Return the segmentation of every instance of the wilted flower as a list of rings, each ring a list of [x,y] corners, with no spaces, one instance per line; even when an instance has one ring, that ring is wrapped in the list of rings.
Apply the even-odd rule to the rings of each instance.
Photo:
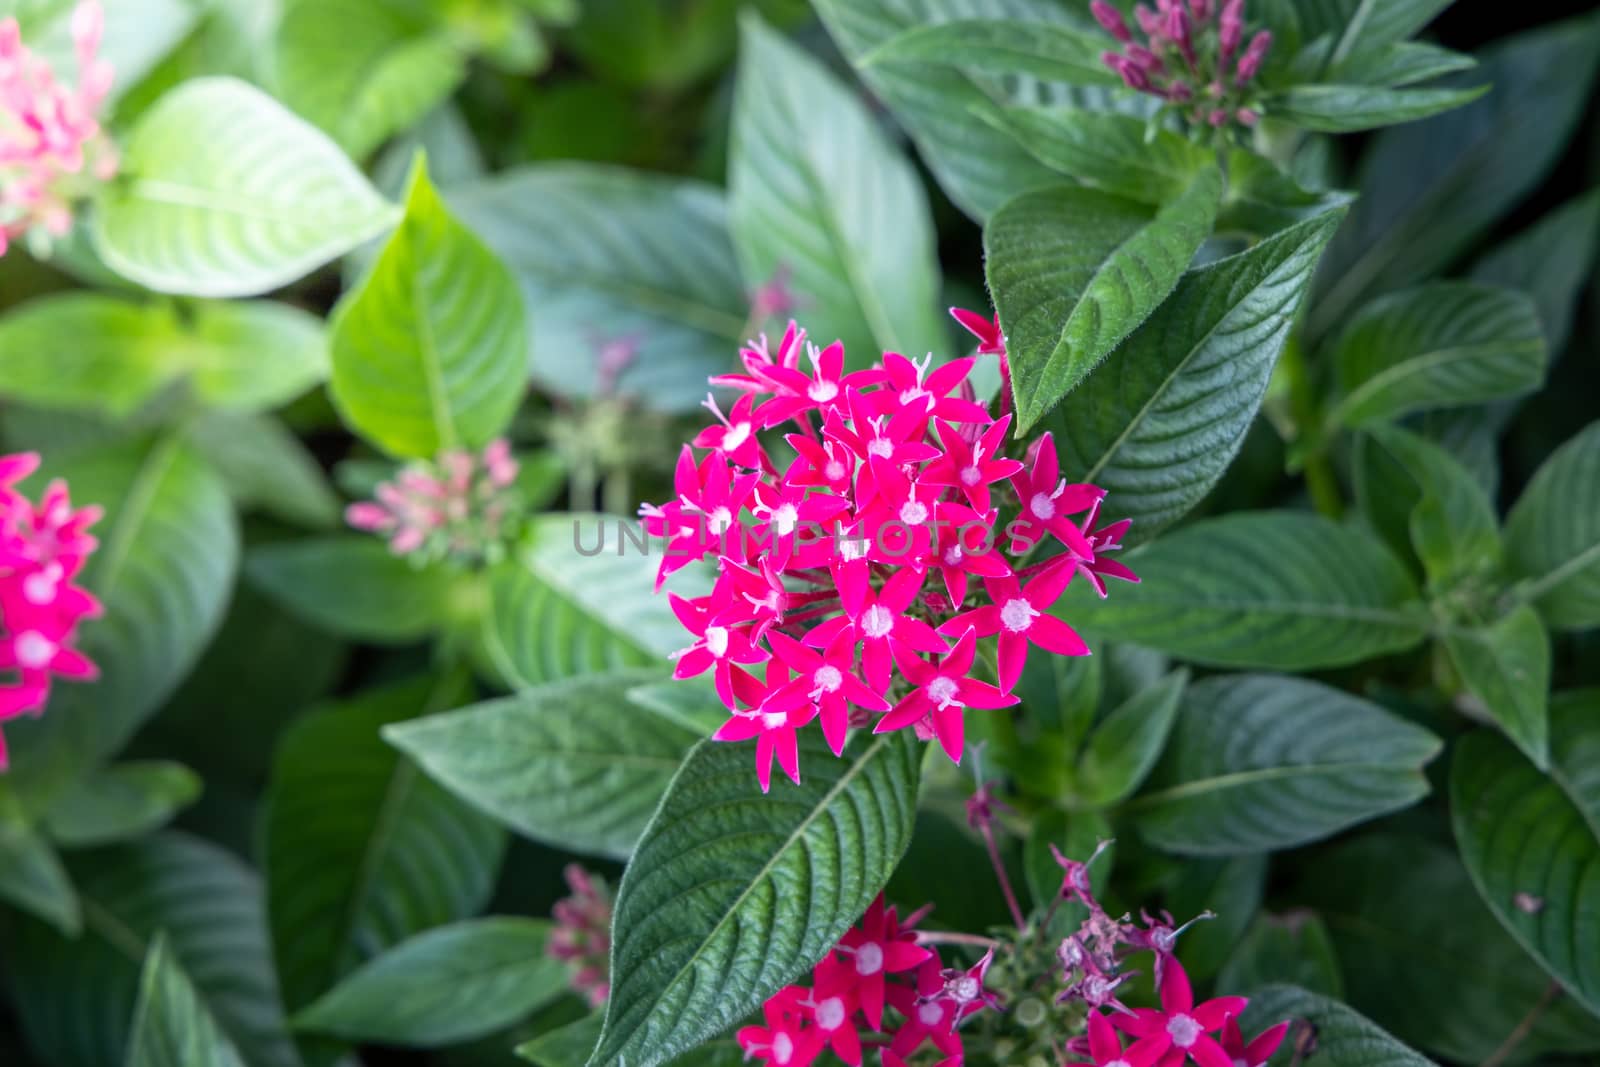
[[[574,989],[588,998],[592,1006],[600,1007],[607,1001],[609,994],[609,962],[612,909],[611,899],[602,882],[577,864],[568,864],[562,872],[572,894],[556,903],[553,913],[556,924],[547,942],[547,953],[570,964],[570,981]]]
[[[401,469],[393,480],[378,484],[374,500],[355,503],[346,508],[346,521],[354,528],[387,535],[392,552],[426,562],[447,559],[463,563],[496,562],[516,535],[521,514],[515,487],[519,466],[504,438],[490,443],[479,455],[460,449],[447,450],[434,462],[414,462]]]

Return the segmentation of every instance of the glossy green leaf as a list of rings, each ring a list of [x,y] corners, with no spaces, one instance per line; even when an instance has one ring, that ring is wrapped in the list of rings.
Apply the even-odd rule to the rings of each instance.
[[[392,553],[383,541],[374,537],[346,536],[293,540],[259,546],[250,552],[245,571],[255,586],[299,616],[332,633],[373,643],[407,643],[426,636],[442,625],[448,615],[454,575],[441,566],[419,567]]]
[[[84,903],[85,933],[72,940],[37,922],[19,922],[8,935],[7,968],[15,984],[13,1002],[32,1049],[42,1062],[79,1067],[127,1067],[126,1050],[139,991],[139,974],[154,939],[163,932],[172,955],[190,978],[205,1007],[249,1067],[300,1067],[301,1062],[286,1029],[268,945],[259,880],[243,862],[216,846],[184,834],[166,832],[126,845],[74,854],[68,866]]]
[[[1272,117],[1312,131],[1330,133],[1351,133],[1412,122],[1463,106],[1486,94],[1490,90],[1487,85],[1459,89],[1400,88],[1355,84],[1317,84],[1297,86],[1267,97],[1264,108]]]
[[[1306,1062],[1328,1067],[1435,1067],[1431,1062],[1343,1003],[1292,985],[1272,985],[1254,992],[1241,1023],[1248,1033],[1256,1033],[1285,1020],[1302,1020],[1309,1025],[1313,1039],[1313,1054]],[[1295,1033],[1291,1034],[1272,1063],[1293,1062]]]
[[[1503,740],[1484,731],[1460,741],[1452,761],[1451,806],[1456,839],[1467,869],[1481,896],[1509,932],[1580,1002],[1600,1014],[1600,962],[1589,949],[1589,933],[1600,918],[1600,703],[1600,690],[1586,690],[1557,697],[1550,711],[1550,773],[1542,775]]]
[[[95,246],[108,267],[154,290],[201,296],[247,296],[282,287],[391,227],[396,213],[333,143],[257,89],[231,78],[201,78],[188,81],[164,96],[137,124],[123,144],[122,180],[107,187],[97,204],[93,222]]]
[[[1537,612],[1525,604],[1500,620],[1478,627],[1453,628],[1445,632],[1443,642],[1456,671],[1487,713],[1537,766],[1545,769],[1548,759],[1547,701],[1552,669],[1551,639]]]
[[[920,359],[924,353],[945,351],[946,330],[936,311],[939,276],[932,222],[920,181],[861,103],[816,60],[752,16],[743,21],[741,58],[732,119],[729,170],[729,223],[744,276],[752,286],[783,277],[805,314],[805,323],[817,344],[842,340],[850,364],[864,368],[890,349]]]
[[[423,932],[375,957],[295,1017],[295,1028],[361,1042],[429,1048],[469,1041],[508,1027],[567,991],[567,964],[546,954],[546,941],[552,924],[547,920],[501,917],[465,921]]]
[[[1243,253],[1184,274],[1170,298],[1114,353],[1044,420],[1043,427],[1053,432],[1064,472],[1073,480],[1091,482],[1108,490],[1104,514],[1134,519],[1125,544],[1144,542],[1200,502],[1218,481],[1236,455],[1264,397],[1277,358],[1287,340],[1322,251],[1343,214],[1337,210],[1294,226]]]
[[[54,926],[67,936],[77,936],[82,927],[82,914],[76,891],[55,850],[39,829],[29,825],[9,792],[0,792],[4,808],[0,813],[0,899]]]
[[[1100,60],[1108,45],[1104,35],[1061,24],[986,18],[955,20],[918,27],[895,36],[862,57],[865,66],[889,63],[939,64],[994,74],[1022,74],[1046,80],[1089,85],[1121,85],[1120,79]]]
[[[1133,807],[1140,833],[1159,848],[1189,855],[1227,855],[1292,847],[1325,838],[1347,827],[1408,806],[1430,791],[1423,768],[1440,750],[1439,739],[1368,702],[1315,682],[1283,676],[1239,675],[1206,679],[1189,687],[1168,752]]]
[[[315,454],[279,420],[267,415],[241,415],[213,412],[194,417],[183,426],[188,441],[221,475],[231,496],[241,509],[260,511],[301,527],[324,530],[339,526],[342,508]]]
[[[816,731],[800,735],[801,786],[779,776],[770,795],[762,795],[750,762],[753,746],[704,742],[689,755],[639,844],[618,891],[613,927],[612,984],[604,1031],[589,1064],[640,1067],[662,1064],[746,1016],[779,988],[811,967],[860,915],[885,883],[908,842],[914,821],[922,746],[904,732],[859,737],[836,759]]]
[[[525,835],[557,847],[626,859],[688,751],[707,734],[628,696],[633,687],[664,677],[660,670],[621,672],[549,684],[509,697],[392,726],[383,735],[434,780],[464,800]]]
[[[164,934],[158,933],[149,949],[139,983],[139,995],[129,1039],[126,1067],[242,1067],[244,1061],[207,1009],[206,1004],[176,958]]]
[[[1349,664],[1416,645],[1424,637],[1428,620],[1415,600],[1418,592],[1402,565],[1371,537],[1315,515],[1291,512],[1238,513],[1195,523],[1123,558],[1142,579],[1136,587],[1121,583],[1101,602],[1085,586],[1070,590],[1057,610],[1076,627],[1096,637],[1145,644],[1186,660],[1209,665],[1300,670]]]
[[[991,108],[981,114],[1014,137],[1021,147],[1053,170],[1110,193],[1156,206],[1179,197],[1213,156],[1183,136],[1150,124],[1135,116],[1062,106]]]
[[[330,393],[344,418],[358,433],[397,457],[431,457],[448,448],[482,446],[504,430],[521,399],[526,379],[527,324],[523,301],[512,274],[477,237],[454,219],[430,183],[420,158],[413,170],[403,219],[361,284],[343,299],[334,314],[331,336],[333,370]]]
[[[371,691],[343,704],[312,710],[286,733],[277,753],[265,802],[263,851],[273,943],[287,1007],[297,1011],[320,996],[367,959],[421,931],[473,915],[489,900],[507,839],[499,826],[445,791],[384,742],[379,732],[391,724],[458,705],[470,692],[459,676],[419,679]]]
[[[1019,432],[1035,424],[1078,384],[1167,298],[1211,229],[1221,192],[1220,172],[1209,167],[1197,173],[1181,195],[1154,213],[1134,202],[1089,189],[1061,187],[1024,194],[996,211],[985,231],[986,273],[1008,344]]]
[[[727,210],[721,190],[696,181],[588,164],[556,163],[513,169],[450,193],[450,205],[511,268],[537,321],[530,333],[532,374],[541,387],[562,396],[590,397],[601,382],[601,355],[632,354],[614,381],[616,392],[654,410],[690,411],[704,400],[707,376],[732,368],[736,347],[747,338],[748,299],[728,232]]]
[[[1541,466],[1508,517],[1506,528],[1508,568],[1513,576],[1523,580],[1515,592],[1519,600],[1534,604],[1549,624],[1556,629],[1577,629],[1600,625],[1600,423],[1595,423],[1562,446]]]
[[[1246,995],[1264,986],[1276,983],[1294,984],[1308,991],[1336,999],[1341,998],[1343,985],[1336,951],[1325,923],[1314,912],[1304,910],[1281,914],[1261,914],[1252,923],[1217,977],[1217,987]]]
[[[1413,483],[1417,501],[1408,518],[1411,543],[1425,567],[1431,584],[1444,592],[1460,578],[1486,575],[1498,568],[1501,555],[1499,523],[1492,501],[1479,482],[1446,451],[1419,436],[1396,427],[1375,426],[1368,429],[1375,442],[1402,466]]]
[[[1139,786],[1159,758],[1178,711],[1189,673],[1180,670],[1135,696],[1113,711],[1095,728],[1079,758],[1075,778],[1074,801],[1092,807],[1108,807],[1122,801]]]
[[[150,761],[117,764],[79,782],[59,797],[44,814],[44,824],[53,840],[67,847],[83,847],[107,844],[139,837],[163,826],[199,797],[203,786],[199,776],[179,763]]]

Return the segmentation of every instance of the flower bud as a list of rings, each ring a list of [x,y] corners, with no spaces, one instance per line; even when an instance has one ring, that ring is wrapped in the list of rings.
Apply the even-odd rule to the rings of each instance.
[[[1132,42],[1132,36],[1120,12],[1105,0],[1093,0],[1090,6],[1092,14],[1102,27],[1123,43]]]

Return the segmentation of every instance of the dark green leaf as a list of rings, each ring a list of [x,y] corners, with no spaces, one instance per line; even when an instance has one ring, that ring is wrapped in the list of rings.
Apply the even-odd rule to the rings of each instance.
[[[1268,857],[1264,854],[1246,854],[1223,859],[1191,859],[1182,863],[1165,899],[1165,907],[1182,922],[1208,911],[1214,914],[1212,919],[1197,923],[1182,934],[1180,942],[1183,964],[1194,982],[1205,981],[1215,976],[1261,907],[1268,869]]]
[[[1369,431],[1374,440],[1406,470],[1415,488],[1417,501],[1408,518],[1409,537],[1433,587],[1443,592],[1461,578],[1487,575],[1498,568],[1501,552],[1499,525],[1493,503],[1478,481],[1446,451],[1419,436],[1395,427],[1373,426]]]
[[[1470,277],[1475,281],[1521,290],[1534,300],[1553,361],[1566,349],[1579,296],[1600,251],[1600,189],[1566,203],[1543,217],[1540,221],[1509,240],[1500,243],[1475,263]]]
[[[1500,620],[1475,628],[1453,628],[1444,632],[1444,645],[1456,670],[1488,715],[1535,764],[1544,769],[1548,759],[1547,699],[1550,682],[1552,653],[1549,634],[1535,611],[1526,604]]]
[[[140,991],[129,1040],[126,1067],[241,1067],[244,1061],[212,1016],[162,934],[158,933],[149,949],[139,984]]]
[[[1552,627],[1559,629],[1579,629],[1600,624],[1600,423],[1595,423],[1561,447],[1541,466],[1508,517],[1506,533],[1509,572],[1523,581],[1516,591],[1520,600],[1533,604]]]
[[[1018,144],[1046,166],[1086,184],[1123,197],[1158,206],[1179,197],[1213,156],[1177,133],[1157,127],[1136,116],[1062,107],[989,107],[980,114],[1016,138]]]
[[[1089,807],[1109,807],[1123,800],[1138,787],[1160,756],[1177,713],[1184,688],[1188,680],[1188,672],[1180,670],[1133,697],[1106,717],[1095,729],[1079,758],[1073,800]]]
[[[613,928],[612,983],[604,1031],[590,1064],[641,1067],[662,1064],[742,1018],[819,959],[860,915],[886,881],[909,840],[914,819],[922,746],[903,732],[858,738],[836,759],[815,730],[801,735],[800,758],[804,784],[796,787],[780,776],[770,795],[762,795],[750,763],[752,746],[704,742],[691,753],[641,840],[619,889]]]
[[[96,846],[138,837],[163,826],[200,796],[202,784],[198,775],[178,763],[153,761],[123,763],[109,767],[78,783],[61,795],[44,814],[44,822],[51,838],[68,847]]]
[[[339,525],[341,506],[315,456],[294,433],[272,416],[207,413],[189,420],[184,428],[190,442],[222,476],[231,495],[241,508],[256,509],[300,526],[325,529]]]
[[[1133,803],[1139,831],[1157,847],[1187,855],[1228,855],[1292,847],[1329,836],[1349,826],[1411,805],[1430,791],[1422,769],[1440,751],[1439,739],[1365,701],[1311,681],[1272,675],[1238,675],[1206,679],[1189,687],[1173,738],[1147,789]]]
[[[985,230],[986,273],[1007,340],[1020,432],[1037,423],[1166,299],[1210,231],[1221,193],[1220,173],[1213,167],[1198,172],[1181,195],[1154,213],[1135,202],[1089,189],[1062,187],[1023,194],[998,210]]]
[[[984,18],[951,21],[919,27],[897,35],[861,58],[863,66],[891,63],[939,64],[994,74],[1022,74],[1046,80],[1089,85],[1121,85],[1120,79],[1100,60],[1109,43],[1103,35],[1056,23]]]
[[[4,784],[0,782],[0,899],[54,926],[67,936],[77,936],[82,926],[81,910],[76,891],[51,843],[35,828],[29,825]]]
[[[1304,1020],[1312,1029],[1314,1053],[1303,1062],[1316,1067],[1434,1067],[1432,1062],[1414,1051],[1367,1019],[1340,1002],[1294,986],[1275,985],[1256,991],[1241,1024],[1251,1034],[1285,1020]],[[1296,1058],[1293,1033],[1271,1062],[1275,1064],[1292,1064]]]
[[[540,1067],[584,1067],[601,1034],[604,1021],[604,1011],[599,1011],[547,1033],[518,1047],[516,1051],[518,1056]]]
[[[346,536],[286,541],[254,548],[245,567],[252,583],[299,616],[330,632],[372,643],[407,643],[428,635],[445,621],[454,575],[442,566],[420,567],[394,554],[377,537]]]
[[[1408,123],[1460,107],[1477,99],[1490,91],[1487,85],[1461,89],[1395,88],[1355,84],[1319,84],[1298,86],[1267,97],[1264,110],[1274,118],[1314,131],[1332,133],[1349,133]]]
[[[1238,232],[1265,240],[1288,228],[1345,207],[1354,198],[1349,193],[1329,190],[1326,182],[1311,181],[1297,166],[1291,174],[1280,169],[1276,164],[1251,152],[1236,149],[1229,152],[1227,158],[1228,184],[1218,216],[1217,229],[1219,234]],[[1327,143],[1327,139],[1308,141],[1297,160],[1312,154],[1311,146]],[[1344,214],[1341,210],[1337,218],[1342,221]]]
[[[1404,86],[1475,68],[1478,63],[1472,57],[1434,45],[1418,42],[1403,41],[1357,55],[1340,67],[1336,76],[1340,83],[1373,86]]]
[[[1324,996],[1337,999],[1342,996],[1343,985],[1336,952],[1326,925],[1313,911],[1297,911],[1279,915],[1262,913],[1253,922],[1217,977],[1217,988],[1245,995],[1271,983],[1290,983]]]

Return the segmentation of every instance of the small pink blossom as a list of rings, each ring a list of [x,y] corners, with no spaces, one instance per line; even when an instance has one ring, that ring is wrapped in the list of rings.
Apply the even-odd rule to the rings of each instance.
[[[1246,998],[1233,996],[1218,997],[1196,1005],[1187,973],[1177,959],[1168,962],[1159,989],[1161,1009],[1138,1009],[1129,1014],[1120,1015],[1113,1021],[1119,1029],[1139,1039],[1150,1039],[1165,1053],[1169,1050],[1179,1050],[1200,1067],[1233,1067],[1233,1059],[1211,1035],[1221,1031],[1230,1017],[1239,1015],[1247,1005]]]
[[[1245,31],[1244,0],[1227,0],[1219,5],[1209,0],[1161,0],[1156,11],[1140,3],[1133,11],[1144,39],[1138,42],[1118,11],[1103,0],[1093,0],[1091,11],[1119,48],[1102,53],[1102,62],[1132,90],[1156,97],[1194,129],[1223,129],[1237,123],[1248,128],[1259,120],[1261,93],[1252,84],[1272,43],[1271,33],[1260,31],[1235,63]]]
[[[1289,1022],[1282,1022],[1270,1028],[1247,1043],[1240,1030],[1236,1017],[1229,1016],[1223,1028],[1220,1043],[1232,1061],[1232,1067],[1265,1067],[1286,1036],[1290,1026]]]
[[[947,655],[936,664],[921,659],[905,645],[895,645],[894,654],[901,671],[914,688],[873,728],[879,733],[906,728],[926,720],[952,762],[960,763],[964,745],[964,710],[968,707],[995,709],[1013,706],[1021,701],[1016,695],[970,677],[974,659],[976,642],[974,631],[969,627]]]
[[[571,965],[569,979],[574,989],[585,996],[593,1007],[604,1006],[609,994],[609,963],[612,908],[610,896],[602,882],[577,864],[568,864],[562,873],[572,894],[557,902],[553,911],[555,925],[547,942],[547,954]]]
[[[427,562],[447,559],[463,563],[493,562],[502,557],[509,542],[517,535],[520,510],[515,484],[519,469],[508,442],[502,439],[490,443],[480,455],[459,449],[446,450],[432,462],[414,462],[400,469],[392,480],[378,484],[372,501],[357,501],[346,507],[345,520],[352,528],[386,536],[392,553]]]

